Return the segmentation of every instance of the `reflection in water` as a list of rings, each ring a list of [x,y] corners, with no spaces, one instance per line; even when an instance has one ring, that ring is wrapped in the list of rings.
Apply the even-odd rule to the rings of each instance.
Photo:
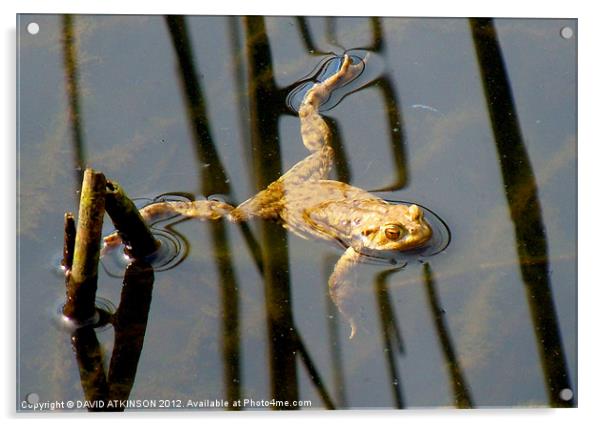
[[[62,26],[63,61],[66,77],[66,87],[68,102],[68,119],[71,127],[72,141],[74,149],[74,169],[76,185],[79,185],[83,180],[86,158],[83,140],[83,128],[81,111],[79,99],[80,93],[79,89],[77,49],[74,27],[73,17],[70,15],[63,15]],[[79,198],[76,194],[76,203],[79,203]]]
[[[395,165],[396,177],[394,181],[390,184],[372,191],[393,191],[401,189],[408,185],[408,169],[406,165],[405,143],[405,137],[404,126],[399,103],[396,96],[397,92],[394,87],[391,79],[387,74],[372,82],[368,87],[373,87],[377,89],[381,92],[384,99],[388,122],[389,136],[391,147],[391,157]]]
[[[272,397],[292,401],[299,398],[295,355],[296,344],[290,333],[293,328],[292,305],[287,240],[286,233],[279,225],[263,220],[261,224],[262,256],[264,268],[264,278],[269,350]],[[263,17],[245,17],[244,21],[247,57],[249,92],[250,131],[256,190],[262,190],[281,175],[282,167],[280,148],[278,142],[278,119],[280,111],[275,106],[283,105],[272,97],[278,93],[273,77],[271,54]]]
[[[301,39],[307,52],[312,55],[331,55],[336,52],[322,50],[318,47],[313,38],[307,21],[308,17],[297,16],[295,18]],[[372,42],[369,46],[361,47],[356,47],[356,49],[366,50],[376,52],[382,51],[384,40],[382,30],[381,19],[376,17],[369,17],[371,28]],[[326,39],[332,46],[339,47],[343,52],[348,50],[339,44],[336,37],[336,17],[326,17]]]
[[[327,43],[340,49],[344,51],[346,49],[338,43],[336,36],[336,17],[325,17],[325,36]]]
[[[397,98],[398,92],[394,86],[393,81],[389,73],[385,73],[384,75],[374,81],[370,86],[379,90],[384,98],[385,108],[387,115],[392,157],[395,165],[396,178],[392,183],[374,191],[392,191],[402,189],[408,185],[408,168],[406,164],[406,157],[405,148],[406,144],[405,129],[403,119]],[[379,18],[371,18],[371,22],[373,35],[373,44],[367,50],[386,56],[385,41],[382,32],[382,26]]]
[[[81,384],[84,392],[84,396],[87,401],[106,401],[108,397],[108,386],[103,364],[104,360],[102,349],[92,326],[87,326],[75,330],[71,336],[71,341],[78,365]]]
[[[473,406],[468,387],[461,369],[444,317],[444,311],[441,306],[437,292],[433,273],[429,264],[425,263],[423,266],[423,276],[429,303],[435,326],[443,354],[446,361],[446,365],[449,375],[450,385],[453,391],[454,401],[455,405],[459,408],[470,408]]]
[[[330,368],[332,371],[332,380],[334,387],[334,393],[338,406],[342,408],[347,407],[346,385],[343,370],[343,361],[341,347],[341,341],[339,335],[339,327],[340,321],[337,308],[329,297],[325,293],[326,299],[327,315],[328,341],[330,344],[330,355],[331,363]],[[326,283],[332,271],[332,266],[337,262],[337,257],[333,256],[328,256],[324,261],[324,283]]]
[[[297,26],[299,30],[301,39],[304,45],[307,52],[313,55],[321,55],[332,54],[335,52],[327,52],[319,50],[312,37],[309,26],[307,22],[307,18],[298,16],[296,18]]]
[[[206,195],[222,194],[230,195],[229,180],[214,145],[206,112],[205,103],[201,86],[198,81],[195,63],[185,21],[182,16],[167,16],[166,21],[178,59],[180,81],[186,103],[189,122],[195,137],[199,165],[206,165],[201,167],[200,180],[201,192]],[[221,312],[222,324],[222,357],[224,368],[223,378],[227,399],[232,402],[240,400],[241,392],[239,306],[238,288],[230,255],[230,247],[225,227],[224,221],[220,220],[210,222],[212,246],[220,284],[222,308]],[[228,406],[235,411],[241,407]],[[254,243],[251,248],[257,247]]]
[[[496,32],[492,19],[470,19],[470,26],[480,68],[483,87],[498,155],[510,216],[514,225],[517,255],[529,306],[547,388],[550,405],[554,407],[574,406],[574,399],[562,400],[561,391],[565,389],[571,389],[550,282],[546,233],[537,190],[537,184],[526,147],[523,140],[510,84]]]
[[[109,406],[108,402],[116,400],[127,400],[132,389],[144,341],[153,288],[154,276],[152,266],[142,261],[134,261],[126,270],[119,307],[111,319],[115,332],[114,344],[107,378],[104,368],[104,356],[93,326],[88,326],[77,329],[73,332],[71,340],[79,368],[81,383],[86,401],[95,402],[95,406],[87,408],[91,411],[124,411],[124,407]]]
[[[403,396],[401,377],[396,361],[395,355],[396,351],[403,355],[404,349],[400,329],[395,314],[394,310],[386,283],[387,277],[395,273],[400,269],[394,269],[379,273],[376,277],[374,285],[374,290],[377,303],[377,308],[380,314],[381,332],[386,360],[389,373],[389,379],[396,408],[401,409],[405,407]]]
[[[326,389],[323,381],[301,337],[296,328],[293,328],[292,334],[295,340],[295,344],[301,360],[306,369],[308,374],[326,409],[336,409],[333,401]]]
[[[183,221],[180,217],[176,220],[155,224],[151,224],[151,230],[155,239],[160,243],[158,250],[144,259],[151,264],[156,272],[167,271],[176,267],[187,258],[190,247],[190,243],[185,235],[177,231],[175,225]],[[106,247],[103,251],[100,262],[105,272],[111,277],[118,278],[122,278],[126,267],[133,261],[124,251]]]
[[[108,399],[126,400],[129,396],[134,383],[137,368],[143,346],[152,296],[154,277],[153,268],[147,263],[143,261],[135,261],[127,267],[124,279],[119,306],[113,318],[113,324],[115,333],[113,351],[109,367],[108,378],[109,389]]]
[[[197,70],[185,22],[183,16],[167,16],[166,20],[174,49],[176,53],[181,77],[180,82],[184,94],[190,126],[196,142],[195,149],[200,162],[205,166],[200,169],[202,176],[201,180],[206,195],[215,194],[230,194],[230,188],[225,170],[220,160],[214,145],[207,116],[205,102],[201,87],[197,78]]]

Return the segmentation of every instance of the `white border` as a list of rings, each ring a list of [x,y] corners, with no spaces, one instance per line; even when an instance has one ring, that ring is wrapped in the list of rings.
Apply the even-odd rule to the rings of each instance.
[[[22,13],[108,13],[131,14],[163,14],[170,13],[222,15],[226,14],[295,15],[337,15],[360,16],[420,16],[467,17],[484,16],[507,17],[543,17],[548,18],[557,17],[570,18],[584,15],[588,7],[579,7],[579,1],[570,2],[554,0],[546,1],[545,6],[522,0],[506,0],[502,2],[485,2],[472,0],[448,2],[444,0],[415,2],[392,2],[388,0],[371,0],[363,3],[346,0],[306,0],[291,2],[262,0],[248,1],[221,0],[216,2],[191,2],[184,0],[156,1],[157,0],[137,1],[110,0],[81,2],[61,0],[46,1],[40,0],[19,0],[19,5],[14,8]]]
[[[105,416],[44,416],[41,421],[48,424],[115,422],[122,418],[132,422],[131,417],[139,418],[146,423],[164,423],[165,418],[177,417],[179,422],[214,421],[259,424],[306,424],[320,418],[326,422],[339,422],[363,424],[373,422],[391,424],[411,420],[464,426],[489,424],[500,425],[518,421],[543,422],[547,425],[592,425],[590,420],[601,418],[596,412],[596,404],[601,392],[599,330],[601,308],[599,272],[595,267],[600,253],[600,181],[600,131],[593,128],[600,120],[600,35],[600,18],[589,1],[562,1],[530,2],[522,0],[509,0],[494,2],[472,1],[442,1],[400,2],[373,0],[362,2],[323,0],[306,0],[295,2],[253,0],[249,1],[206,1],[156,0],[134,1],[114,0],[76,2],[63,0],[4,0],[0,6],[2,25],[2,103],[1,128],[4,132],[1,173],[5,196],[12,202],[0,211],[4,235],[1,258],[9,277],[4,282],[3,336],[5,340],[1,354],[4,369],[0,391],[1,416],[10,422],[20,418],[33,418],[14,414],[15,390],[15,261],[15,31],[16,13],[46,13],[193,14],[337,15],[362,16],[443,16],[548,17],[578,18],[579,66],[579,368],[579,410],[488,410],[465,412],[443,410],[392,412],[359,411],[330,413],[282,414],[219,414],[211,413],[175,414],[171,413],[112,416],[107,420]]]

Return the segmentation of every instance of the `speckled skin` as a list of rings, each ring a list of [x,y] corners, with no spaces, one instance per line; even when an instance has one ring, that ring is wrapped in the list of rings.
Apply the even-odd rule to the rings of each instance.
[[[204,200],[189,202],[161,202],[142,208],[141,213],[144,219],[151,222],[158,217],[176,214],[203,219],[214,219],[225,217],[234,223],[256,217],[280,222],[286,229],[304,238],[316,238],[337,242],[347,249],[337,263],[329,280],[329,291],[334,302],[351,324],[351,338],[356,332],[356,323],[354,319],[355,307],[353,300],[354,267],[363,255],[378,256],[383,253],[417,248],[427,243],[432,233],[430,226],[423,218],[423,211],[416,205],[393,205],[363,190],[344,183],[327,179],[333,164],[333,150],[330,144],[331,134],[329,128],[319,113],[319,106],[328,97],[332,90],[354,79],[361,71],[362,64],[353,65],[350,57],[345,56],[339,71],[323,82],[315,84],[306,94],[299,110],[302,141],[311,154],[258,194],[236,207],[218,201]],[[120,244],[119,238],[114,234],[104,239],[107,247]]]

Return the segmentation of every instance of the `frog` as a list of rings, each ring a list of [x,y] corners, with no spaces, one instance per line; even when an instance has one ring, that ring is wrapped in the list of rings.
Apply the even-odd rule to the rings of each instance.
[[[336,263],[328,280],[328,290],[331,299],[350,326],[350,339],[356,335],[358,310],[354,295],[357,265],[367,258],[385,258],[391,254],[414,250],[427,245],[432,235],[432,227],[425,218],[423,209],[415,204],[393,204],[367,191],[343,182],[329,179],[334,160],[334,151],[331,144],[332,134],[326,122],[320,113],[320,107],[329,97],[334,90],[343,86],[355,79],[363,70],[364,60],[344,54],[338,71],[322,81],[314,83],[304,96],[298,110],[301,138],[304,145],[310,153],[264,189],[238,206],[234,206],[219,200],[169,201],[156,202],[140,209],[140,214],[147,223],[151,224],[163,217],[177,215],[204,220],[215,220],[224,218],[233,223],[237,223],[255,218],[277,222],[290,232],[302,238],[333,242],[341,246],[344,251]],[[116,231],[104,239],[106,249],[122,244],[119,235]]]

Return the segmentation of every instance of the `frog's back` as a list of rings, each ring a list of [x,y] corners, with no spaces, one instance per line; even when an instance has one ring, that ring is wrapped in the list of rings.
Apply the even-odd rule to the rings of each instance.
[[[319,180],[286,187],[279,216],[284,226],[291,231],[304,238],[318,238],[342,242],[347,247],[346,242],[351,236],[354,218],[362,215],[366,204],[382,204],[382,200],[368,192],[344,183],[328,180]]]

